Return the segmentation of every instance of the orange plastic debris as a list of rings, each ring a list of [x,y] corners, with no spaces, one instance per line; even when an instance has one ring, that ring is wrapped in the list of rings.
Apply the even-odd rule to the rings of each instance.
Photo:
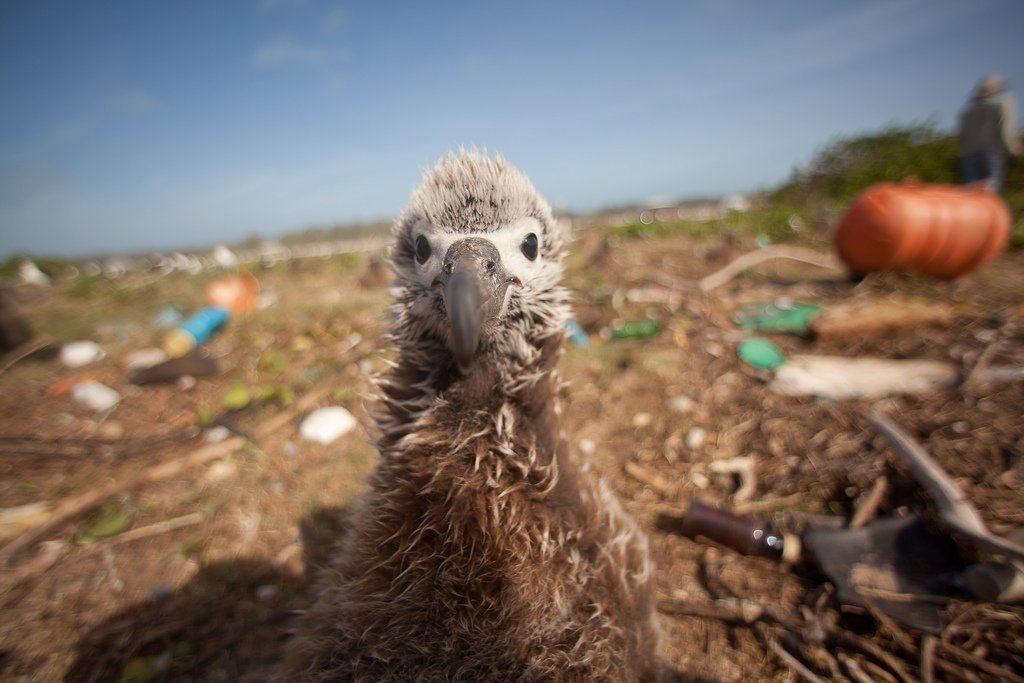
[[[248,273],[243,273],[219,278],[211,282],[206,289],[206,295],[210,304],[214,306],[227,309],[234,313],[238,313],[254,309],[258,304],[259,284],[255,277]]]
[[[1009,237],[1011,218],[1009,208],[998,195],[981,186],[957,186],[911,182],[887,183],[872,185],[855,200],[842,220],[835,236],[835,243],[840,256],[853,272],[861,275],[882,270],[910,271],[938,278],[954,278],[980,267],[1004,248]]]

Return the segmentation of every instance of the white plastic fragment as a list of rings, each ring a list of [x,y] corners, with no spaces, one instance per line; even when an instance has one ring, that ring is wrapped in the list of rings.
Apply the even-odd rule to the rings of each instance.
[[[23,259],[19,266],[19,273],[22,280],[27,284],[39,286],[49,286],[51,283],[51,278],[41,271],[35,263],[29,259]]]
[[[213,260],[218,266],[226,268],[233,268],[238,265],[238,257],[234,252],[224,245],[217,245],[213,250],[211,255]]]
[[[231,433],[229,429],[221,424],[207,429],[205,435],[205,441],[208,443],[218,443],[227,439]]]
[[[105,440],[110,441],[115,441],[119,440],[124,436],[125,430],[121,423],[113,420],[108,420],[100,424],[96,428],[96,435]]]
[[[770,388],[777,393],[794,396],[811,395],[830,399],[877,398],[897,394],[923,394],[956,385],[960,378],[958,369],[950,363],[927,360],[893,360],[878,358],[853,358],[825,356],[797,355],[777,369]]]
[[[44,501],[19,506],[0,509],[0,541],[12,537],[47,518],[52,508],[50,503]]]
[[[274,305],[278,300],[277,294],[273,292],[261,292],[257,298],[257,306],[259,310],[264,310]]]
[[[357,423],[355,419],[346,408],[338,406],[319,409],[309,414],[303,421],[300,427],[300,435],[303,439],[324,444],[329,444],[355,427]]]
[[[686,437],[686,445],[689,450],[697,450],[705,443],[707,436],[707,431],[699,427],[693,427],[688,433]]]
[[[162,349],[155,347],[150,347],[137,350],[126,355],[124,362],[124,367],[129,371],[136,371],[154,366],[167,360],[167,355]]]
[[[75,368],[84,366],[103,358],[105,354],[100,346],[94,342],[86,340],[67,343],[61,348],[60,357],[63,364],[68,367]]]
[[[714,474],[736,474],[740,480],[740,485],[734,495],[734,500],[739,503],[752,499],[757,489],[756,462],[752,456],[743,456],[710,462],[709,471]]]
[[[689,396],[683,395],[679,395],[668,400],[668,407],[672,410],[681,414],[686,414],[692,411],[695,406],[695,402]]]
[[[88,381],[75,385],[72,389],[72,396],[75,401],[97,412],[104,412],[113,408],[119,403],[121,396],[117,391],[97,381]]]
[[[634,427],[640,429],[647,427],[652,423],[653,419],[652,414],[645,412],[641,412],[634,415],[632,421]]]
[[[238,474],[238,466],[229,460],[219,460],[209,467],[202,479],[203,485],[210,485],[223,482],[233,478]]]

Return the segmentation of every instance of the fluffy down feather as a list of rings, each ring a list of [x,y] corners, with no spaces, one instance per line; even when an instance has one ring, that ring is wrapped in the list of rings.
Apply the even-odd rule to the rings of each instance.
[[[558,431],[560,384],[555,370],[568,313],[567,293],[559,284],[565,240],[546,205],[525,176],[500,158],[467,152],[444,157],[425,177],[396,224],[392,261],[397,276],[391,337],[398,351],[394,367],[379,381],[382,409],[379,417],[381,461],[330,570],[323,577],[319,601],[306,616],[292,647],[283,678],[313,680],[603,680],[626,681],[655,679],[657,635],[647,539],[602,482],[574,461]],[[416,232],[496,234],[526,218],[540,225],[541,256],[537,272],[514,293],[502,322],[467,375],[455,370],[446,344],[444,316],[434,293],[417,278],[412,252]]]

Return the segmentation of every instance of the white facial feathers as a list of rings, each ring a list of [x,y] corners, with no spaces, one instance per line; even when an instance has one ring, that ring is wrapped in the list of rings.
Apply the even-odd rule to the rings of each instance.
[[[538,278],[551,268],[544,251],[542,225],[535,218],[527,217],[519,220],[511,225],[495,229],[490,227],[471,232],[459,231],[448,231],[431,225],[425,221],[421,221],[412,229],[413,240],[424,237],[430,245],[430,256],[423,264],[415,263],[415,279],[424,287],[428,286],[441,274],[442,262],[450,246],[456,241],[470,237],[481,238],[493,244],[500,255],[502,266],[508,274],[515,277],[525,286],[536,283]],[[541,243],[536,258],[531,260],[523,253],[522,244],[531,233]]]
[[[561,285],[565,244],[569,237],[566,226],[554,220],[550,208],[526,176],[499,156],[491,157],[472,150],[443,156],[425,175],[393,227],[396,242],[390,257],[396,276],[396,332],[402,339],[446,339],[450,332],[444,313],[442,288],[436,287],[446,253],[456,241],[469,238],[485,240],[496,248],[505,272],[519,281],[507,287],[500,318],[505,321],[498,336],[507,346],[514,340],[532,348],[532,341],[550,336],[552,330],[560,330],[568,313],[567,292]],[[522,252],[523,241],[532,233],[537,237],[537,255],[534,261]],[[416,244],[421,237],[425,244]]]

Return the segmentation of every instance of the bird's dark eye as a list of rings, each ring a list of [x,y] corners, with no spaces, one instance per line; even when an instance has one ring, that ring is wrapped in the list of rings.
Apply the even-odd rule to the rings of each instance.
[[[538,253],[538,239],[535,233],[530,233],[524,239],[521,245],[521,250],[525,257],[531,261],[536,260]]]
[[[431,247],[428,241],[424,236],[421,235],[417,237],[415,244],[415,256],[418,263],[423,265],[431,255]]]

